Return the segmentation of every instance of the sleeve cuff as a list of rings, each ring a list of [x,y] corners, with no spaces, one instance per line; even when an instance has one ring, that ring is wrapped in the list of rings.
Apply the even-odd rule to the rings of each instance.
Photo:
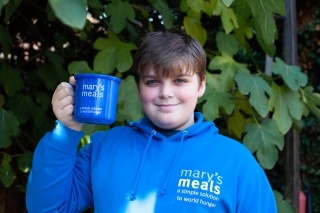
[[[57,146],[67,151],[76,151],[79,144],[81,139],[84,135],[84,132],[76,131],[65,126],[64,124],[57,120],[56,123],[56,125],[52,132],[52,142]]]

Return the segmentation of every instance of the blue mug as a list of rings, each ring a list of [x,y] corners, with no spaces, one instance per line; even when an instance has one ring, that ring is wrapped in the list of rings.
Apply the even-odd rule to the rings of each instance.
[[[81,123],[96,124],[108,125],[113,124],[116,118],[116,114],[118,95],[118,88],[121,81],[119,78],[112,76],[100,74],[78,74],[74,76],[76,80],[75,93],[75,101],[74,116],[75,120]]]

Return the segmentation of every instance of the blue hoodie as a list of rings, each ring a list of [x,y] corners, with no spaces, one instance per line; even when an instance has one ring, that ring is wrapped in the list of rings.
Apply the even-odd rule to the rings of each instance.
[[[272,213],[277,212],[276,203],[272,190],[263,170],[252,155],[241,143],[219,134],[213,122],[203,121],[202,113],[195,113],[196,123],[188,128],[173,135],[168,138],[156,131],[150,121],[146,118],[130,123],[126,126],[116,127],[110,130],[93,134],[90,143],[77,152],[78,144],[84,133],[71,130],[58,121],[54,130],[46,134],[40,142],[34,154],[33,167],[29,177],[26,200],[28,213],[53,212],[80,212],[88,208],[93,208],[98,213],[199,213],[211,212]]]

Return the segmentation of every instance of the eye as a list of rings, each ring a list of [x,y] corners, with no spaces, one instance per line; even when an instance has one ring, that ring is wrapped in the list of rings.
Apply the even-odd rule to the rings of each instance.
[[[147,84],[145,85],[153,85],[159,83],[157,80],[153,79],[149,80],[148,79],[145,83]]]
[[[188,81],[185,79],[178,78],[180,79],[176,79],[175,82],[181,84],[179,83],[184,83]]]

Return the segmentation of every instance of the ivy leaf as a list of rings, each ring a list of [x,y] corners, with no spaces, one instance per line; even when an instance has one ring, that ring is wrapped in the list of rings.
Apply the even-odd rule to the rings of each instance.
[[[222,92],[210,90],[206,90],[205,98],[206,102],[204,103],[202,111],[205,117],[209,120],[214,120],[219,117],[219,112],[220,108],[223,108],[227,114],[231,114],[234,108],[234,103],[232,98],[233,98],[232,94],[226,92]]]
[[[244,129],[248,133],[244,136],[243,143],[252,153],[256,152],[257,158],[262,167],[268,169],[272,169],[278,159],[278,149],[282,150],[284,146],[284,138],[282,133],[280,132],[276,122],[272,119],[268,119],[261,124],[251,123],[247,124]]]
[[[203,46],[205,43],[207,39],[207,33],[206,29],[202,27],[202,25],[200,21],[194,18],[189,18],[191,17],[186,16],[183,23],[184,23],[187,34],[188,34],[197,40]]]
[[[124,72],[130,69],[133,62],[132,56],[130,51],[136,49],[135,45],[131,43],[125,43],[120,41],[115,34],[109,32],[109,39],[101,38],[97,39],[94,44],[94,48],[101,51],[95,56],[94,62],[94,70],[103,74],[111,74],[116,68],[120,72]]]
[[[68,26],[73,28],[80,29],[80,30],[84,28],[86,21],[87,13],[86,9],[87,5],[86,4],[86,0],[67,0],[69,1],[61,0],[49,0],[49,3],[54,13],[59,20]]]
[[[31,170],[32,164],[33,153],[29,151],[27,151],[23,153],[18,156],[18,165],[20,170],[25,173],[29,172]]]
[[[309,87],[304,88],[302,92],[302,99],[304,102],[315,116],[319,118],[320,118],[320,94],[318,93],[314,93],[313,91],[313,87],[311,86],[307,86]]]
[[[211,70],[221,70],[221,73],[219,77],[219,83],[221,87],[218,89],[221,91],[227,91],[231,90],[234,84],[234,80],[237,73],[239,72],[243,72],[248,74],[251,72],[247,69],[246,65],[247,66],[246,64],[241,64],[237,62],[231,57],[227,54],[223,52],[221,56],[214,57],[209,63],[208,68]]]
[[[127,23],[127,20],[132,21],[134,21],[135,17],[135,12],[131,5],[130,5],[128,1],[113,0],[107,7],[106,9],[106,13],[110,16],[111,16],[110,21],[112,25],[113,32],[118,33],[120,33],[125,27]]]
[[[16,118],[12,113],[0,108],[0,148],[5,148],[10,146],[12,142],[10,138],[10,137],[15,136],[18,134],[19,130],[19,126],[18,122]]]
[[[223,27],[226,33],[227,34],[228,34],[235,28],[239,28],[239,26],[237,20],[236,14],[235,14],[233,9],[231,8],[225,7],[227,6],[222,3],[223,2],[217,1],[216,7],[214,13],[212,14],[216,15],[221,16],[221,19]]]
[[[278,74],[282,76],[283,79],[288,86],[288,87],[294,91],[296,91],[298,90],[300,86],[304,87],[307,83],[308,79],[307,75],[301,72],[300,67],[296,66],[290,66],[284,63],[280,58],[276,58],[275,63],[272,64],[272,71],[274,74]]]
[[[87,62],[85,61],[75,61],[71,62],[68,66],[68,72],[73,75],[84,73],[92,73],[93,71],[89,66]]]
[[[257,22],[255,26],[260,29],[256,32],[259,33],[257,37],[261,37],[263,41],[267,44],[272,44],[275,39],[276,39],[277,33],[277,27],[274,19],[273,14],[285,15],[286,12],[285,7],[284,1],[270,0],[262,0],[258,1],[254,0],[248,0],[247,3],[250,7],[253,15],[256,19]]]
[[[276,84],[272,84],[272,95],[269,101],[269,109],[274,112],[272,117],[277,123],[281,132],[284,134],[291,128],[292,124],[292,119],[300,120],[302,116],[303,112],[303,105],[299,98],[298,93],[294,92],[291,90],[285,85],[281,87],[277,86]]]
[[[219,51],[222,51],[227,53],[231,56],[235,55],[239,50],[240,48],[239,44],[234,35],[227,34],[220,32],[218,32],[216,38],[217,48],[218,46]]]
[[[0,85],[3,85],[6,92],[8,96],[12,96],[23,87],[23,82],[21,76],[21,70],[12,67],[6,63],[1,63],[2,66],[0,70]]]
[[[118,99],[119,109],[121,109],[126,112],[125,115],[126,115],[126,119],[127,121],[132,120],[137,120],[143,117],[143,113],[141,103],[138,98],[134,93],[136,90],[134,78],[132,76],[128,76],[127,78],[122,81],[119,87],[119,94]],[[124,116],[123,112],[121,116]]]
[[[268,106],[268,98],[266,97],[266,93],[270,95],[271,95],[271,88],[261,76],[248,75],[243,73],[238,73],[235,79],[239,87],[239,91],[243,94],[246,95],[250,94],[249,102],[256,110],[262,117],[266,116],[269,111]]]
[[[164,25],[166,29],[170,29],[174,20],[174,16],[171,10],[168,6],[167,2],[163,0],[151,0],[149,1],[152,6],[158,10],[160,14],[161,14]]]
[[[0,179],[4,186],[8,188],[9,187],[10,187],[16,178],[16,175],[10,164],[12,157],[8,154],[4,153],[4,154],[0,168]]]

